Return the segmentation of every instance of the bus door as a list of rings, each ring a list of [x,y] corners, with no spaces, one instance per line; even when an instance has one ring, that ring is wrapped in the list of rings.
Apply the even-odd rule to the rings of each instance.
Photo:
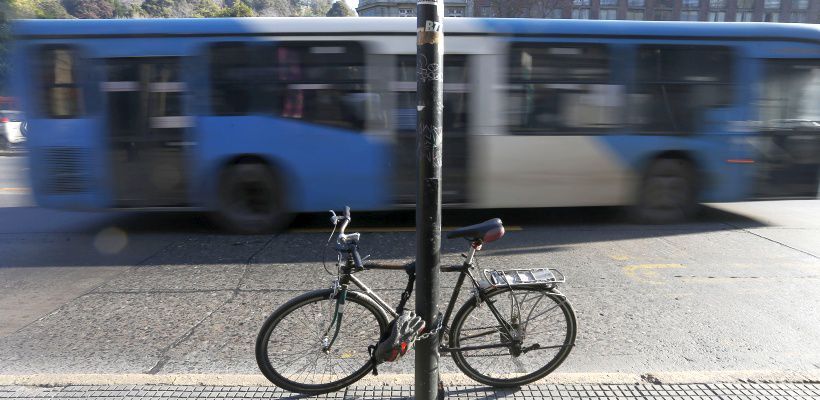
[[[116,207],[148,207],[185,205],[186,201],[186,143],[185,132],[190,123],[190,118],[185,116],[183,102],[186,92],[185,82],[181,82],[179,58],[133,58],[106,60],[106,81],[101,85],[106,97],[109,152]]]
[[[467,55],[445,55],[444,60],[445,69],[444,75],[443,155],[442,176],[442,200],[444,204],[461,204],[467,202],[467,171],[468,145],[467,138],[469,102],[469,78],[467,68]],[[399,204],[415,204],[417,188],[417,175],[416,92],[416,56],[399,56],[396,80],[392,83],[392,90],[396,95],[396,103],[393,119],[394,129],[396,133],[396,148],[394,154],[394,201]]]
[[[760,132],[754,139],[755,143],[757,169],[757,196],[763,198],[817,198],[820,179],[820,60],[790,59],[788,60],[769,60],[764,63],[763,70],[764,76],[759,88],[758,107],[760,119]]]

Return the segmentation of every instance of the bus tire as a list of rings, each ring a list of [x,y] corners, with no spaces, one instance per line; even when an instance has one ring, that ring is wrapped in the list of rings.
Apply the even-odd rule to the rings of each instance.
[[[644,176],[635,209],[636,219],[643,223],[660,224],[682,222],[694,216],[698,208],[697,195],[696,172],[691,162],[682,158],[661,158],[652,162],[648,168]]]
[[[257,234],[269,232],[282,228],[291,220],[286,205],[285,190],[281,176],[274,171],[270,166],[262,162],[242,162],[225,167],[220,174],[218,188],[218,204],[215,216],[216,221],[224,228],[232,232],[247,234]]]

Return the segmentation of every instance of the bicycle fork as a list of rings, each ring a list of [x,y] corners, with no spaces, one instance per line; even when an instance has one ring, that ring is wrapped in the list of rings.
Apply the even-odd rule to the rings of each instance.
[[[322,337],[322,350],[325,354],[329,353],[338,336],[342,322],[344,306],[347,294],[347,285],[341,285],[336,298],[335,310],[330,324]],[[328,337],[332,330],[333,332],[332,337]],[[337,293],[335,290],[333,294]]]

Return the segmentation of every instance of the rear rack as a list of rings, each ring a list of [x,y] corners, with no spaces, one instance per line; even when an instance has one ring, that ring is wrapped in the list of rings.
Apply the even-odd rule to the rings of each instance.
[[[551,289],[555,288],[557,284],[565,282],[565,277],[561,272],[555,269],[547,268],[536,268],[532,269],[493,270],[483,270],[484,277],[489,284],[495,287],[530,286],[542,286]]]

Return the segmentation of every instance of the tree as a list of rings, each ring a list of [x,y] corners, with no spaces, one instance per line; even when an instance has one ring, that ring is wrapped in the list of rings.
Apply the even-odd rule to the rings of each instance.
[[[194,5],[192,16],[196,18],[211,18],[218,17],[222,16],[222,7],[212,0],[202,0]]]
[[[159,18],[168,18],[172,17],[173,13],[174,2],[171,0],[144,0],[141,7],[146,16],[150,17]]]
[[[38,8],[36,12],[36,18],[45,19],[67,19],[72,17],[67,11],[64,7],[59,0],[42,0],[38,2]]]
[[[351,7],[341,0],[337,0],[337,1],[333,3],[329,10],[326,14],[326,16],[331,17],[354,17],[358,15]]]
[[[235,1],[233,5],[229,7],[224,8],[222,14],[223,17],[254,17],[255,13],[248,5],[241,1]]]
[[[245,0],[245,2],[257,15],[262,16],[278,17],[285,16],[291,16],[293,9],[290,0]]]
[[[131,3],[127,4],[119,0],[113,0],[114,10],[114,17],[123,19],[138,18],[142,17],[142,10],[139,4],[135,3]]]
[[[63,5],[68,12],[75,17],[83,19],[109,19],[115,17],[115,7],[112,0],[63,0]]]
[[[9,21],[12,17],[13,12],[8,0],[0,0],[0,95],[7,95],[6,82],[7,82],[8,66],[7,59],[8,55],[7,46],[9,40],[10,32]]]

